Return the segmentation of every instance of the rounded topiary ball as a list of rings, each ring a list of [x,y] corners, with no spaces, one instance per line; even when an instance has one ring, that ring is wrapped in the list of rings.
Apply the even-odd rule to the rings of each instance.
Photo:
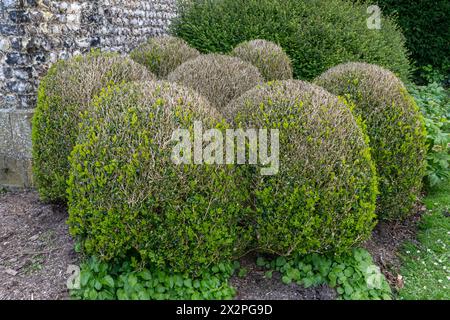
[[[242,43],[233,50],[231,54],[243,60],[248,62],[257,67],[265,79],[267,81],[293,79],[293,71],[290,59],[280,46],[272,42],[264,40],[253,40],[251,41]]]
[[[305,82],[292,80],[270,83],[254,88],[228,105],[225,113],[238,127],[250,129],[254,128],[279,129],[279,173],[271,176],[254,175],[254,188],[258,246],[261,250],[282,255],[331,252],[339,253],[345,251],[369,237],[374,226],[377,185],[376,171],[370,154],[367,138],[360,126],[359,120],[354,117],[348,105],[323,89]]]
[[[78,56],[66,61],[60,61],[53,65],[41,82],[39,88],[37,106],[33,121],[33,163],[34,181],[42,199],[48,201],[65,201],[69,166],[68,157],[73,148],[78,132],[80,113],[90,108],[91,98],[100,92],[102,87],[117,83],[140,80],[149,80],[155,77],[144,67],[127,58],[123,58],[117,55],[94,52],[84,56]]]
[[[193,59],[199,56],[200,54],[196,49],[192,48],[182,39],[170,36],[159,37],[151,38],[146,42],[135,49],[130,53],[130,57],[135,61],[145,66],[160,79],[165,79],[168,75],[171,72],[186,61]]]
[[[380,217],[387,219],[394,219],[403,218],[410,213],[420,194],[422,187],[422,180],[425,174],[426,146],[426,136],[423,118],[413,98],[409,95],[402,82],[391,72],[378,66],[362,63],[349,63],[334,67],[318,78],[315,82],[329,91],[340,96],[344,96],[355,104],[355,112],[362,117],[367,126],[367,131],[370,138],[373,157],[376,164],[380,178],[380,195],[377,212]]]
[[[220,110],[228,103],[256,85],[265,81],[256,67],[237,58],[223,55],[211,54],[209,55],[203,55],[193,60],[186,62],[169,75],[168,80],[174,82],[179,83],[196,90],[204,96],[215,106]]]
[[[95,101],[93,111],[85,114],[77,144],[71,156],[72,168],[69,183],[69,224],[72,235],[83,241],[85,251],[104,260],[118,259],[132,254],[143,262],[163,268],[167,267],[176,272],[197,272],[214,264],[230,260],[241,253],[248,239],[244,218],[246,210],[244,204],[248,197],[247,179],[243,179],[239,173],[240,168],[214,164],[192,165],[188,163],[177,165],[172,159],[176,142],[171,140],[176,129],[185,129],[191,136],[192,147],[194,121],[201,121],[204,129],[225,128],[225,124],[216,111],[198,94],[191,90],[175,84],[166,82],[145,82],[125,84],[104,90]]]

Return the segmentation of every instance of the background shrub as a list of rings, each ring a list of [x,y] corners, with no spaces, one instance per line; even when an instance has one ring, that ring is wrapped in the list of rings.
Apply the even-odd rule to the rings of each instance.
[[[266,81],[293,79],[293,72],[290,59],[281,47],[272,42],[263,40],[251,40],[253,41],[246,42],[239,45],[232,51],[232,55],[250,63],[258,68]]]
[[[52,66],[40,83],[37,106],[33,121],[33,161],[34,181],[42,199],[48,201],[64,201],[66,197],[66,181],[68,177],[69,167],[68,157],[74,145],[78,132],[79,117],[80,113],[89,108],[92,97],[100,92],[101,88],[109,84],[146,79],[151,80],[154,76],[148,72],[145,68],[129,59],[112,54],[102,54],[97,51],[84,56],[78,56],[66,61],[60,61]]]
[[[382,30],[370,30],[367,26],[367,4],[354,4],[350,1],[338,0],[320,0],[310,1],[288,0],[191,0],[181,1],[177,18],[172,25],[172,32],[185,40],[192,46],[204,53],[214,52],[229,53],[240,43],[254,39],[265,39],[279,44],[287,53],[293,62],[294,76],[300,79],[312,79],[337,64],[349,61],[363,61],[378,64],[391,70],[406,80],[411,72],[404,38],[395,22],[389,17],[382,18]]]
[[[220,109],[224,107],[232,100],[258,84],[265,81],[256,67],[235,57],[213,54],[200,56],[196,59],[186,62],[169,75],[169,81],[181,84],[196,90],[209,100],[212,104]]]
[[[371,158],[367,139],[348,106],[321,88],[304,82],[292,81],[275,82],[256,87],[231,103],[226,110],[227,117],[234,118],[236,127],[280,129],[280,172],[273,176],[263,176],[258,174],[254,176],[255,204],[258,248],[264,251],[281,255],[302,254],[315,252],[322,253],[326,252],[341,253],[370,236],[374,224],[377,187],[375,168]]]
[[[151,38],[146,42],[132,51],[129,56],[136,62],[146,66],[151,72],[155,74],[158,78],[163,79],[167,77],[169,73],[174,70],[183,63],[199,56],[200,54],[196,49],[192,48],[183,40],[177,37],[165,36],[160,37]]]
[[[428,65],[432,65],[444,74],[450,74],[450,58],[449,54],[450,50],[450,2],[447,0],[436,0],[432,1],[422,0],[414,1],[413,5],[410,0],[378,0],[378,3],[384,12],[395,17],[406,38],[406,44],[418,66],[423,67]]]
[[[183,87],[165,82],[147,82],[127,84],[106,90],[95,100],[93,112],[85,113],[77,145],[71,156],[72,169],[69,184],[69,222],[71,233],[82,240],[87,254],[96,256],[105,261],[117,260],[122,261],[132,255],[142,263],[162,269],[167,268],[174,272],[197,272],[210,266],[229,261],[233,256],[241,254],[247,240],[247,232],[243,230],[245,214],[244,204],[248,197],[247,179],[241,178],[239,172],[240,168],[215,165],[175,165],[171,160],[173,143],[170,143],[173,131],[179,128],[188,129],[192,135],[194,120],[203,121],[204,128],[220,128],[225,125],[218,118],[217,113],[200,95]]]
[[[380,198],[378,204],[378,213],[380,217],[387,219],[403,218],[408,215],[420,195],[422,187],[422,180],[425,174],[426,143],[425,139],[426,135],[423,118],[418,109],[413,99],[408,93],[403,84],[394,74],[378,66],[360,63],[350,63],[334,67],[315,80],[317,84],[337,95],[345,96],[356,104],[355,112],[366,122],[371,143],[373,157],[378,169],[378,173],[380,177]]]

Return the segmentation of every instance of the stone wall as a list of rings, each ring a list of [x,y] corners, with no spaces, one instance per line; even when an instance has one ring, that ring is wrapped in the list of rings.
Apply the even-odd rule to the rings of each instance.
[[[74,55],[86,52],[93,48],[100,48],[107,51],[127,52],[149,37],[166,33],[171,18],[175,15],[176,0],[69,0],[62,1],[50,0],[1,0],[0,5],[0,186],[30,187],[32,183],[31,170],[31,120],[36,101],[36,92],[40,79],[46,72],[51,64],[60,59],[66,59]]]

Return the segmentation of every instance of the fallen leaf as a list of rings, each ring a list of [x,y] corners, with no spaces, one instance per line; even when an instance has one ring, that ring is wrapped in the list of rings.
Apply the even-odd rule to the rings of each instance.
[[[6,269],[5,272],[10,275],[12,276],[16,276],[18,273],[18,272],[12,269]]]
[[[397,278],[397,288],[402,289],[404,286],[404,282],[403,277],[402,275],[398,275]]]

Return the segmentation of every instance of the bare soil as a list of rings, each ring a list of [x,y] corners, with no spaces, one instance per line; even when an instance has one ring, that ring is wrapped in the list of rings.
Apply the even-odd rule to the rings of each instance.
[[[43,204],[35,192],[13,192],[0,194],[0,300],[10,299],[19,300],[41,300],[68,299],[68,293],[66,287],[66,282],[69,275],[65,273],[69,265],[77,263],[77,257],[73,250],[73,242],[68,233],[68,229],[66,224],[67,212],[64,207],[53,205]]]
[[[74,243],[68,232],[66,207],[62,206],[47,204],[41,202],[36,192],[29,191],[25,192],[16,192],[0,193],[0,300],[10,299],[19,300],[60,300],[69,298],[66,284],[69,276],[67,272],[69,265],[78,265],[78,258],[73,249]],[[264,271],[255,266],[254,257],[250,256],[241,260],[241,265],[249,271],[245,278],[233,277],[231,282],[238,292],[237,299],[248,300],[332,300],[337,298],[336,291],[327,286],[323,286],[306,289],[295,284],[285,285],[281,282],[279,274],[275,273],[271,279],[265,278]],[[369,250],[374,257],[375,262],[381,269],[393,286],[398,288],[402,286],[401,275],[398,274],[399,264],[397,253],[404,241],[414,240],[417,224],[424,208],[419,208],[418,213],[403,223],[380,223],[374,232],[372,239],[366,243],[365,247]]]
[[[282,283],[280,274],[276,272],[273,273],[273,277],[269,279],[265,277],[266,270],[257,267],[255,263],[257,257],[250,255],[240,260],[241,268],[245,268],[248,271],[246,276],[242,278],[235,276],[231,279],[231,285],[238,291],[237,300],[335,300],[338,296],[335,290],[327,286],[312,287],[307,289],[293,283],[289,285]]]
[[[373,232],[372,237],[364,246],[373,256],[375,264],[379,266],[382,272],[386,277],[392,288],[397,290],[403,288],[403,278],[400,273],[401,262],[398,254],[405,242],[416,242],[417,230],[421,218],[426,211],[426,207],[422,205],[418,205],[415,210],[415,214],[409,217],[405,221],[397,222],[380,222]]]

